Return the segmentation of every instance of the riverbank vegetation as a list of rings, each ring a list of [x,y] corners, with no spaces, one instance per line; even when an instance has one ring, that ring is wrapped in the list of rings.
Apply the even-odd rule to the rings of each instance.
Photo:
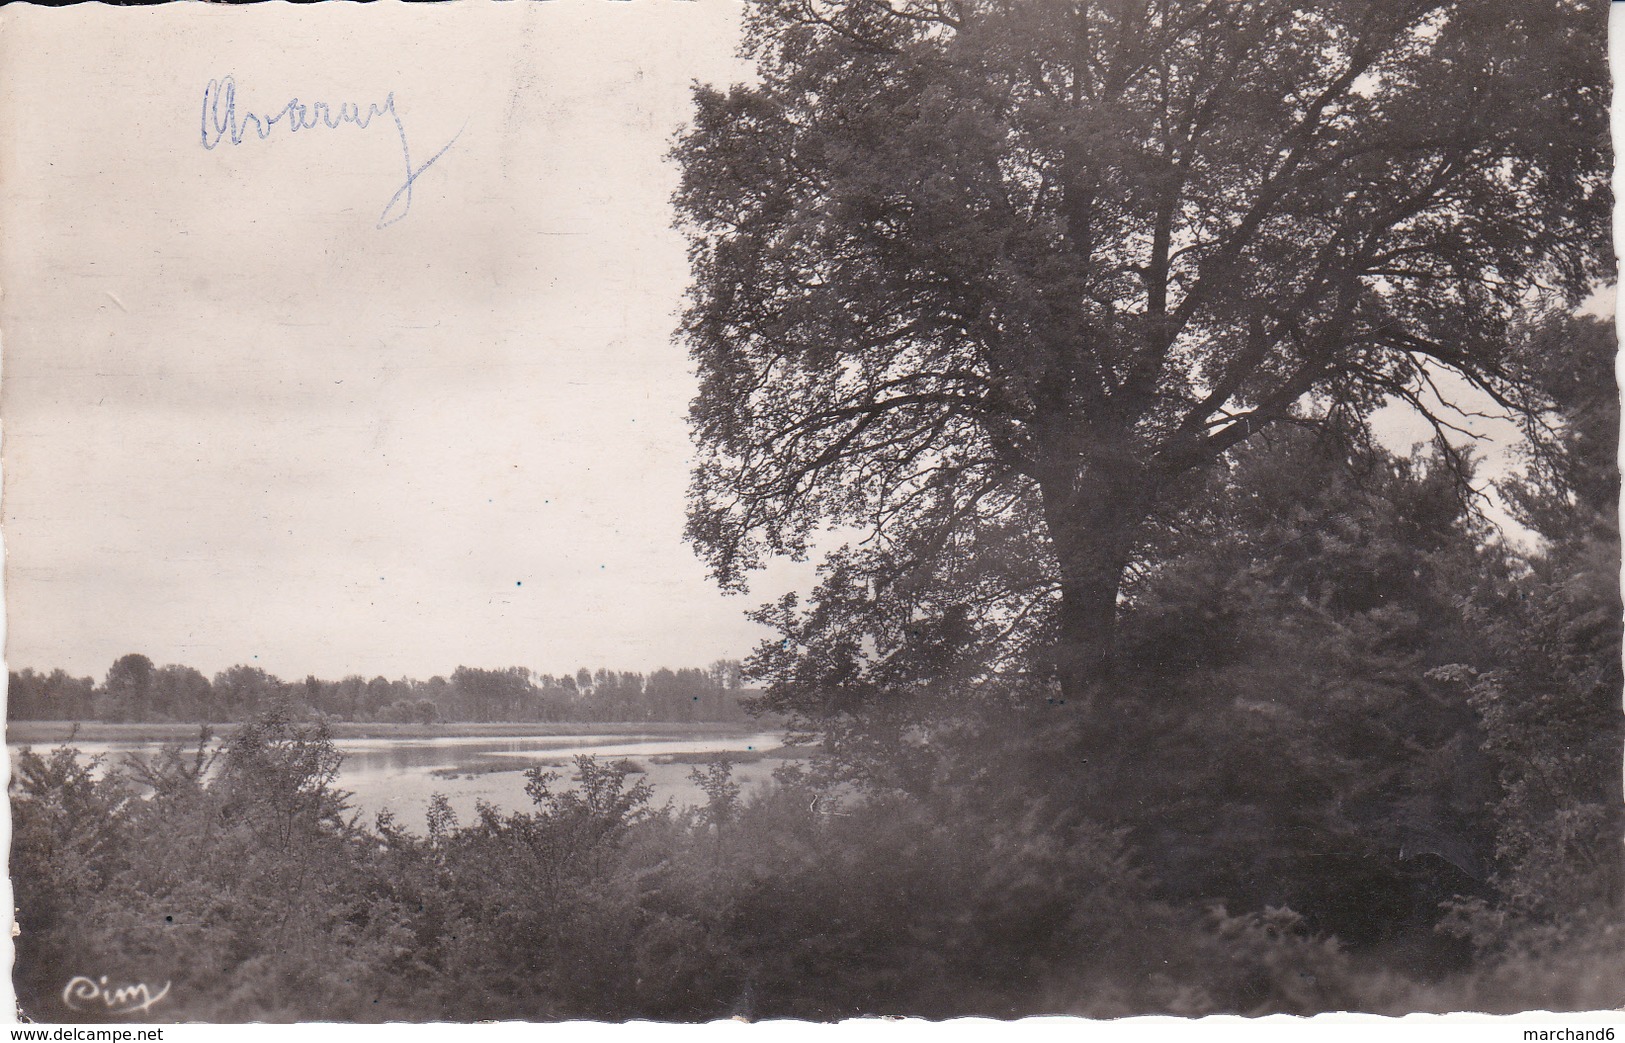
[[[1570,1009],[1611,1007],[1620,995],[1625,938],[1608,910],[1607,875],[1567,857],[1507,861],[1493,880],[1419,918],[1394,915],[1397,895],[1418,907],[1452,871],[1436,858],[1366,846],[1371,862],[1353,871],[1331,846],[1325,809],[1292,810],[1285,797],[1237,812],[1284,833],[1309,828],[1290,874],[1261,878],[1245,858],[1205,868],[1149,864],[1129,828],[1091,820],[1054,777],[1011,778],[1015,755],[948,751],[925,787],[853,785],[827,761],[785,766],[769,788],[741,795],[725,761],[692,770],[708,799],[698,808],[655,807],[627,766],[580,758],[567,779],[537,768],[528,779],[531,809],[510,813],[487,809],[465,822],[437,799],[416,828],[388,817],[357,823],[333,783],[340,761],[324,728],[271,715],[244,726],[221,752],[175,745],[160,759],[102,771],[68,748],[21,755],[16,768],[12,869],[19,912],[15,984],[24,1016],[62,1021],[62,985],[87,967],[118,982],[170,983],[163,1002],[142,1016],[162,1020],[708,1019],[731,1016],[824,1019],[885,1012],[927,1016],[1166,1013]],[[1191,895],[1216,877],[1273,891],[1227,900]],[[1500,831],[1510,843],[1553,827],[1505,812]],[[1338,916],[1367,928],[1351,943],[1325,930]],[[1223,810],[1222,794],[1193,792],[1183,801]],[[136,1016],[87,1009],[70,1019]],[[1255,779],[1254,788],[1276,793],[1288,783]],[[1292,889],[1297,909],[1269,901]]]
[[[35,721],[94,722],[100,725],[233,722],[273,709],[336,721],[405,728],[448,723],[548,724],[574,722],[743,722],[750,719],[740,700],[752,694],[742,689],[741,663],[720,659],[706,668],[658,669],[651,673],[580,668],[573,674],[535,674],[523,667],[492,669],[460,667],[448,678],[436,675],[427,681],[353,675],[335,682],[309,676],[302,682],[288,682],[257,667],[238,665],[208,678],[193,667],[172,664],[159,667],[144,654],[130,653],[115,661],[100,684],[90,677],[74,677],[59,668],[46,673],[28,669],[9,673],[7,716],[9,722]],[[400,733],[379,727],[346,732],[346,738]]]

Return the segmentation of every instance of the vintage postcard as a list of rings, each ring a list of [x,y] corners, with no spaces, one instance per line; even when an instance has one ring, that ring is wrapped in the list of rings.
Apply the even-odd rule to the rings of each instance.
[[[50,1023],[833,1021],[851,1018],[1582,1011],[1625,1007],[1618,427],[1607,3],[1578,0],[464,0],[442,4],[0,6],[0,376],[16,1014]]]

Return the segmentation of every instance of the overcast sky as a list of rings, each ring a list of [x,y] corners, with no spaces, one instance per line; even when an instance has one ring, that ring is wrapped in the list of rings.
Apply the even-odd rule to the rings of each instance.
[[[681,538],[689,450],[683,414],[694,387],[686,354],[670,336],[687,269],[668,203],[677,172],[663,157],[687,112],[690,81],[737,79],[735,2],[564,3],[294,7],[7,8],[0,43],[0,125],[7,128],[3,158],[5,511],[10,664],[99,675],[130,650],[212,672],[245,661],[281,674],[428,676],[460,665],[652,669],[746,654],[760,633],[742,615],[762,597],[723,598]],[[385,228],[376,227],[405,174],[400,133],[386,112],[367,126],[311,129],[202,147],[202,102],[208,83],[232,75],[237,115],[278,113],[289,100],[394,104],[415,166],[456,140],[414,183],[409,213]]]
[[[559,0],[547,3],[108,8],[0,9],[0,196],[5,504],[8,664],[101,676],[115,657],[133,651],[213,672],[243,661],[288,677],[446,674],[458,665],[650,669],[745,655],[762,634],[742,614],[791,580],[777,571],[746,598],[721,596],[680,536],[690,450],[683,416],[694,386],[686,355],[670,336],[688,273],[668,202],[677,171],[664,157],[688,111],[689,82],[739,79],[734,0]],[[240,145],[202,119],[206,86],[230,75],[237,116],[277,114],[290,101],[395,105],[367,125],[247,134]],[[414,168],[446,148],[414,183],[403,217],[403,136]],[[1396,445],[1427,433],[1390,417]]]

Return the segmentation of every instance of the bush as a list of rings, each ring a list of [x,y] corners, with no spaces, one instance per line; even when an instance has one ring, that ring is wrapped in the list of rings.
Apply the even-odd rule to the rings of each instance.
[[[954,772],[915,792],[855,787],[792,763],[746,799],[723,762],[691,774],[708,796],[704,808],[652,807],[652,788],[625,764],[577,758],[571,788],[540,767],[528,773],[529,810],[505,813],[484,805],[464,824],[443,797],[432,800],[421,837],[383,814],[370,830],[355,823],[334,785],[339,757],[326,730],[273,715],[248,724],[223,751],[171,749],[148,763],[111,769],[70,749],[20,754],[14,800],[18,1002],[29,1016],[61,1019],[59,989],[80,970],[174,985],[155,1017],[180,1020],[710,1019],[732,1015],[826,1020],[861,1015],[1248,1014],[1615,1005],[1621,993],[1622,933],[1616,922],[1508,925],[1506,910],[1484,902],[1459,904],[1450,922],[1485,939],[1477,969],[1427,982],[1379,969],[1287,907],[1194,910],[1159,897],[1159,881],[1139,866],[1125,834],[1078,815],[1073,794],[995,784],[1000,771]]]

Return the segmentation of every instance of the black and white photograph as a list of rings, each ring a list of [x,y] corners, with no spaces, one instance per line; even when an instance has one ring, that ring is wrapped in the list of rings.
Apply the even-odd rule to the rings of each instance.
[[[1125,1019],[1625,1010],[1625,797],[1610,5],[1601,0],[453,0],[449,2],[0,5],[0,366],[13,1022],[58,1025],[841,1022],[851,1019]]]

